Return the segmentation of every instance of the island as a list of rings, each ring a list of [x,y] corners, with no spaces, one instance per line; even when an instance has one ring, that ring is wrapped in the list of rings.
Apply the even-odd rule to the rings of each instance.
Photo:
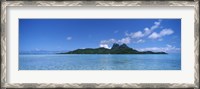
[[[160,52],[144,51],[140,51],[133,49],[129,47],[125,44],[120,45],[116,43],[114,43],[111,49],[101,47],[99,48],[89,48],[81,49],[77,49],[73,51],[66,52],[60,53],[58,54],[168,54],[165,52]]]

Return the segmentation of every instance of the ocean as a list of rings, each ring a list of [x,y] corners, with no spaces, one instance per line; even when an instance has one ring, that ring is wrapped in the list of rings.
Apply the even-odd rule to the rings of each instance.
[[[19,57],[19,70],[181,70],[181,54],[177,53],[173,53],[175,54],[20,54]]]

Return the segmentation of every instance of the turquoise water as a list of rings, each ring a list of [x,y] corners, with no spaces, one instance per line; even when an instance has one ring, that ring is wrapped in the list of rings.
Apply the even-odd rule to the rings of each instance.
[[[19,57],[19,70],[181,70],[181,55],[179,54],[142,54],[114,55],[102,54],[104,55],[98,54],[32,54],[34,55],[28,54],[21,54]]]

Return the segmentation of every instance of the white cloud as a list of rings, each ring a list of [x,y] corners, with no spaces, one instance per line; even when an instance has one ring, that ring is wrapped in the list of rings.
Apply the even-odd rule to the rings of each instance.
[[[100,44],[100,47],[107,48],[108,48],[110,47],[106,44]]]
[[[110,39],[108,40],[103,40],[99,43],[104,44],[110,44],[118,42],[114,39]]]
[[[160,36],[161,35],[155,32],[154,32],[147,38],[156,39],[160,37]]]
[[[170,29],[163,29],[160,33],[160,35],[165,36],[166,35],[170,35],[174,33],[174,31]]]
[[[121,43],[129,44],[131,42],[131,38],[127,37],[125,38],[123,38],[119,40],[113,39],[106,40],[102,40],[100,43],[100,47],[109,48],[110,48],[109,45],[113,45],[111,44],[116,43],[123,44]]]
[[[146,41],[142,39],[139,40],[135,42],[138,43],[144,43]]]
[[[153,39],[155,39],[160,38],[164,36],[173,34],[175,32],[173,30],[169,29],[162,29],[164,30],[160,31],[160,33],[153,32],[148,38]]]
[[[132,40],[128,37],[124,38],[122,38],[122,39],[117,41],[117,43],[122,43],[129,44],[131,41]]]
[[[180,48],[177,48],[174,46],[168,44],[164,47],[156,47],[144,48],[138,49],[136,50],[143,51],[148,51],[161,52],[161,51],[164,52],[173,52],[180,51]]]
[[[131,38],[134,38],[132,39],[137,38],[141,38],[150,34],[152,31],[160,26],[161,20],[155,22],[154,23],[153,27],[152,25],[150,29],[146,27],[145,29],[144,27],[144,32],[140,31],[128,33],[129,32],[125,32],[125,37],[119,40],[113,39],[106,40],[102,40],[100,43],[100,46],[102,44],[106,45],[105,44],[107,45],[115,43],[126,43],[127,44],[131,42]],[[137,43],[141,43],[145,42],[145,41],[141,39],[136,42]],[[117,29],[115,32],[114,30],[114,33],[118,33]]]
[[[144,35],[149,35],[151,32],[152,31],[148,28],[145,28],[144,31]]]
[[[170,44],[165,45],[169,48],[172,48],[174,46],[168,45]]]
[[[146,41],[142,38],[145,37],[147,37],[151,39],[158,39],[158,41],[162,41],[164,39],[161,37],[173,34],[175,32],[171,29],[168,29],[166,28],[159,32],[154,32],[155,29],[160,28],[162,27],[160,26],[162,21],[163,20],[157,20],[159,21],[155,21],[154,24],[150,27],[143,28],[145,29],[143,31],[131,32],[130,33],[126,32],[125,33],[125,37],[122,38],[118,40],[115,39],[103,40],[100,42],[100,45],[108,45],[108,46],[114,43],[121,43],[119,44],[123,43],[127,44],[131,43],[132,40],[136,40],[137,38],[137,41],[132,42],[135,43],[143,43]],[[115,31],[114,32],[114,33],[118,33],[118,30],[117,30]]]
[[[154,24],[151,28],[151,30],[153,30],[159,27],[161,23],[161,20],[160,20],[156,22],[154,22]]]
[[[155,24],[149,28],[147,27],[145,27],[143,32],[141,31],[140,31],[129,33],[126,32],[125,35],[130,37],[133,38],[140,38],[150,35],[153,31],[154,30],[160,27],[161,21],[163,20],[159,20],[153,23]]]
[[[131,34],[126,33],[126,36],[130,36],[132,38],[140,38],[144,36],[144,34],[140,31],[136,31],[138,32],[129,33]]]
[[[118,41],[114,39],[111,39],[107,40],[103,40],[101,41],[99,46],[102,47],[106,48],[110,48],[109,45],[110,45],[117,42]]]
[[[124,38],[123,38],[119,40],[114,39],[104,40],[101,41],[100,44],[107,44],[120,43],[126,43],[127,44],[131,42],[131,39],[128,37]]]
[[[73,38],[71,37],[67,37],[67,40],[71,40]]]

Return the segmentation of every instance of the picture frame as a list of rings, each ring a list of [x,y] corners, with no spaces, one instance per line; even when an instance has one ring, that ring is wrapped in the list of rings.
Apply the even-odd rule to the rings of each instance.
[[[192,88],[199,89],[199,1],[2,1],[1,4],[1,88]],[[9,68],[7,66],[8,62],[7,60],[8,56],[7,43],[8,39],[7,37],[7,33],[8,17],[7,8],[10,7],[32,7],[30,6],[35,7],[64,7],[71,7],[75,6],[84,7],[99,7],[97,6],[104,7],[119,7],[123,6],[132,7],[138,7],[145,6],[149,7],[154,6],[175,7],[185,7],[189,6],[194,7],[194,54],[195,52],[194,59],[195,62],[194,67],[194,82],[193,84],[187,83],[8,83],[7,80],[8,78],[7,73]]]

